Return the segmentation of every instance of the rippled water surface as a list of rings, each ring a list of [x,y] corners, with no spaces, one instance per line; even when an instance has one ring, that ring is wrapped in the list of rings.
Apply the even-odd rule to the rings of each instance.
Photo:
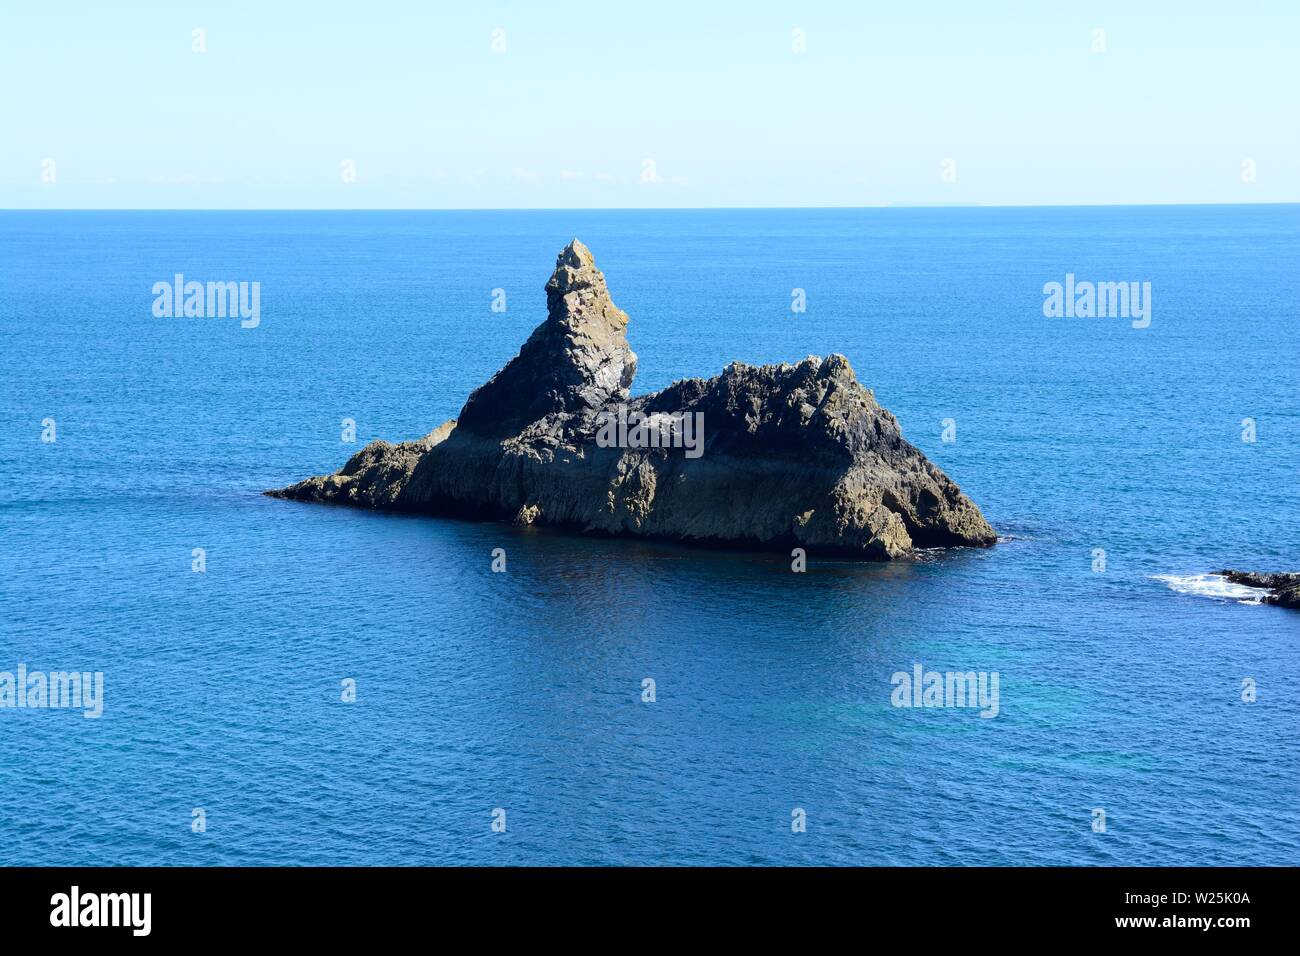
[[[437,863],[1232,864],[1300,862],[1300,615],[1197,585],[1218,568],[1300,569],[1300,208],[1282,207],[675,212],[293,213],[0,213],[0,669],[103,671],[104,715],[0,707],[0,863],[257,864]],[[456,413],[468,392],[509,359],[544,313],[543,286],[560,246],[576,234],[591,247],[630,323],[640,393],[741,360],[759,363],[841,351],[915,442],[977,500],[1004,542],[882,567],[817,560],[800,576],[781,555],[709,551],[298,504],[262,498],[259,491],[336,468],[365,441],[417,437]],[[179,272],[191,279],[260,281],[262,323],[153,317],[151,287]],[[1152,282],[1153,321],[1044,318],[1042,285],[1065,277]],[[892,673],[923,669],[999,672],[999,712],[891,707]],[[358,445],[340,443],[341,419],[356,419]],[[490,572],[495,547],[507,549],[508,573]],[[792,809],[807,811],[807,833],[791,833]],[[807,312],[791,313],[792,289],[806,289]],[[192,549],[206,548],[206,573],[191,572]],[[357,702],[340,701],[341,680],[356,680]],[[190,832],[193,809],[206,811],[207,833]],[[491,832],[493,809],[507,810],[506,833]],[[56,420],[57,442],[41,443],[44,418]],[[507,312],[490,311],[494,288],[506,290]],[[641,702],[645,677],[656,681],[656,702]]]

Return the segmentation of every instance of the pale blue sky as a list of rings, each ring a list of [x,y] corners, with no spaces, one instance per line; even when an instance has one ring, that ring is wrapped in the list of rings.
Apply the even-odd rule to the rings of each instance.
[[[1300,183],[1300,2],[1193,2],[735,2],[352,2],[119,3],[0,0],[0,208],[419,208],[809,206],[1299,201]],[[193,28],[206,28],[207,53],[192,53]],[[806,53],[791,51],[795,28],[806,33]],[[343,182],[342,161],[355,161],[356,182]],[[1095,29],[1105,30],[1106,52],[1093,52]],[[1253,160],[1257,181],[1243,182],[1243,161]],[[955,160],[956,182],[942,177],[945,159]],[[495,29],[504,30],[505,52],[492,50]]]

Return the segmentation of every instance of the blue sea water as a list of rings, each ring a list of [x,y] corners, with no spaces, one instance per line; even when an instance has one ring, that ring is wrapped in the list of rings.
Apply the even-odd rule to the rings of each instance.
[[[1300,206],[1116,208],[533,212],[0,212],[0,669],[103,671],[104,716],[86,720],[79,711],[0,708],[0,864],[1294,864],[1300,862],[1300,614],[1212,595],[1194,576],[1223,567],[1300,570],[1300,269]],[[935,553],[891,566],[820,560],[795,575],[787,555],[715,551],[282,502],[259,492],[336,468],[368,440],[416,438],[457,413],[466,395],[510,358],[544,314],[543,286],[559,248],[576,234],[591,247],[630,323],[640,393],[741,360],[757,364],[840,351],[917,444],[982,507],[1004,540],[994,549]],[[1070,274],[1084,280],[1151,282],[1152,324],[1139,330],[1122,318],[1045,318],[1042,286]],[[152,286],[174,276],[261,283],[261,320],[154,318]],[[892,673],[924,669],[999,672],[999,712],[892,707]],[[492,574],[490,552],[505,548],[509,571]],[[340,442],[342,419],[356,420],[357,444]],[[807,312],[791,312],[793,289],[806,290]],[[192,572],[192,549],[206,549],[206,572]],[[55,419],[57,442],[41,442],[44,418]],[[794,808],[806,811],[807,832],[791,832]],[[493,289],[505,289],[507,311],[492,312]],[[343,680],[356,681],[356,702],[341,701]]]

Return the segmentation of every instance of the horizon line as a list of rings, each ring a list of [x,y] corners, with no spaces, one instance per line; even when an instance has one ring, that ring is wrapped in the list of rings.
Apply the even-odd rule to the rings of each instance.
[[[843,211],[897,209],[1049,209],[1136,208],[1236,206],[1300,206],[1300,200],[1276,201],[1232,202],[1212,201],[1194,202],[1021,203],[888,203],[859,205],[685,206],[613,206],[467,207],[382,206],[368,207],[212,207],[208,206],[144,207],[0,207],[0,213],[17,212],[362,212],[675,212],[738,211]]]

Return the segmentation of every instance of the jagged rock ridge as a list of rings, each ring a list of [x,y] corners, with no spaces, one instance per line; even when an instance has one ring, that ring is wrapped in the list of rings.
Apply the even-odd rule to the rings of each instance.
[[[615,306],[589,250],[575,238],[561,253],[546,288],[548,315],[506,366],[470,396],[459,416],[420,439],[395,445],[376,440],[354,456],[336,474],[314,477],[266,494],[289,499],[569,527],[589,532],[758,548],[806,547],[810,552],[888,561],[917,548],[992,545],[997,537],[975,504],[916,448],[903,439],[897,422],[858,381],[842,355],[757,367],[734,362],[716,378],[683,380],[655,394],[629,398],[637,361],[626,340],[627,315]],[[630,420],[643,415],[666,443],[685,415],[702,424],[696,447],[607,447],[601,428],[622,411]]]

